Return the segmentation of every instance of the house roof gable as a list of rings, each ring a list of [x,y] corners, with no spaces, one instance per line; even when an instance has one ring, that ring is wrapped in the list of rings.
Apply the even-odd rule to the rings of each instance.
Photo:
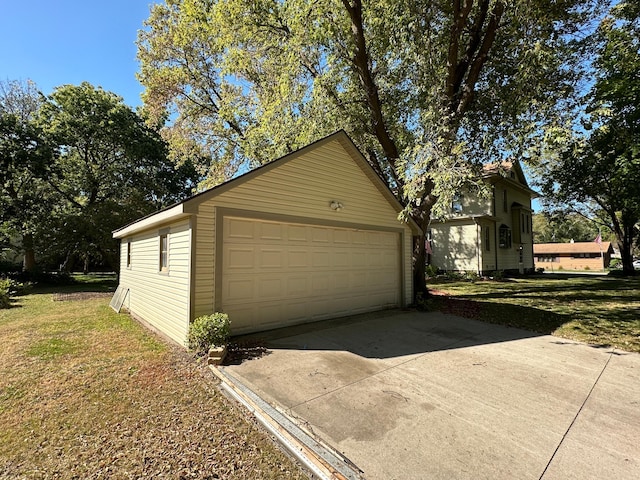
[[[517,160],[504,161],[499,164],[497,163],[491,163],[483,166],[483,171],[486,177],[493,182],[503,182],[524,190],[531,194],[532,199],[540,196],[539,193],[532,189],[528,183],[520,162]]]
[[[557,243],[535,244],[533,245],[534,255],[541,254],[584,253],[597,253],[604,252],[613,253],[613,249],[610,242],[603,242],[599,244],[595,242],[575,242],[573,243]]]

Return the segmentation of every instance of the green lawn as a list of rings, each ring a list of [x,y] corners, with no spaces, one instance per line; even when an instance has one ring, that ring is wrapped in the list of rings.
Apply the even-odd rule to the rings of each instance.
[[[501,282],[487,281],[472,282],[436,280],[429,283],[430,290],[435,294],[429,302],[431,308],[493,323],[517,327],[602,346],[611,346],[627,351],[640,352],[640,277],[622,278],[617,277],[563,274],[543,275],[506,280]]]
[[[181,349],[165,343],[125,315],[114,313],[108,306],[109,297],[69,301],[53,301],[55,292],[105,291],[114,279],[93,277],[91,283],[33,292],[17,299],[12,308],[0,311],[0,478],[306,478],[303,472],[285,456],[245,412],[220,394],[209,370]]]

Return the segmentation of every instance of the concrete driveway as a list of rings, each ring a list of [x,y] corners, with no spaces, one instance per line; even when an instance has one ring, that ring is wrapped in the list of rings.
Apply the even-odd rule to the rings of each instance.
[[[640,356],[505,327],[497,326],[439,313],[393,311],[281,330],[264,337],[270,353],[263,357],[223,368],[268,402],[277,406],[356,464],[368,479],[636,479],[640,478]]]

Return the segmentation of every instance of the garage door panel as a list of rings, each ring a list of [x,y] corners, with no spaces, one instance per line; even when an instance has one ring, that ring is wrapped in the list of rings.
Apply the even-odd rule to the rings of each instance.
[[[285,291],[284,289],[280,292],[284,299],[292,296],[301,297],[306,297],[311,293],[308,287],[308,283],[309,279],[306,277],[296,276],[287,278],[287,287]]]
[[[284,225],[276,223],[258,223],[259,238],[264,241],[283,240],[283,233]]]
[[[352,229],[281,223],[224,216],[222,258],[222,310],[230,315],[233,333],[240,333],[374,310],[400,304],[400,249],[399,233],[367,231]]]
[[[332,253],[331,260],[331,266],[335,268],[339,268],[341,269],[349,267],[351,263],[350,260],[350,253],[347,249],[343,248],[338,248]]]
[[[233,269],[241,270],[252,269],[254,266],[254,249],[250,247],[241,248],[237,247],[233,247],[228,250],[226,258],[227,262],[228,268]]]
[[[356,268],[361,268],[367,266],[367,253],[363,250],[356,251],[351,251],[351,265]]]
[[[249,220],[241,219],[237,219],[229,219],[227,226],[228,238],[237,240],[246,239],[253,240],[255,236],[255,223]]]
[[[306,227],[297,225],[286,225],[287,239],[291,242],[307,242],[308,240],[307,233],[308,235],[308,230]]]
[[[309,263],[309,251],[305,249],[306,250],[292,250],[287,252],[287,264],[289,268],[306,268]]]
[[[325,244],[331,242],[331,231],[326,228],[315,227],[311,227],[311,238],[313,243],[320,243]]]
[[[312,276],[311,282],[312,286],[312,290],[315,294],[319,294],[323,295],[327,293],[329,290],[333,275],[330,273],[325,273],[323,274],[319,274]]]
[[[258,294],[260,299],[267,300],[277,300],[281,298],[283,290],[284,290],[283,279],[276,276],[272,276],[265,278],[260,278],[258,281]]]
[[[335,244],[349,244],[350,242],[350,231],[346,230],[335,230],[333,234],[333,239]]]
[[[254,280],[250,278],[233,278],[224,283],[223,296],[230,302],[252,300],[256,297],[256,292],[254,292]]]
[[[344,291],[348,289],[350,284],[350,272],[338,272],[333,274],[333,291],[338,292]]]
[[[274,268],[281,269],[284,265],[284,251],[281,249],[261,249],[259,258],[260,260],[259,264],[261,268]]]
[[[315,268],[325,268],[329,267],[331,263],[330,258],[330,251],[323,249],[324,250],[313,249],[311,255],[312,260],[311,265]]]
[[[362,245],[366,245],[366,232],[360,231],[353,231],[351,235],[352,239],[351,243],[354,244]]]

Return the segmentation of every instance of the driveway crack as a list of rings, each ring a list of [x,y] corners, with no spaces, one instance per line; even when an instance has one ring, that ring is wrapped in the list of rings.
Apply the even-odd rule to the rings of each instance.
[[[550,458],[543,471],[538,480],[542,480],[552,462],[560,448],[564,442],[569,433],[583,409],[602,376],[615,352],[615,348],[609,353],[609,357],[602,368],[600,373],[596,379],[570,424],[563,435],[561,439]]]

